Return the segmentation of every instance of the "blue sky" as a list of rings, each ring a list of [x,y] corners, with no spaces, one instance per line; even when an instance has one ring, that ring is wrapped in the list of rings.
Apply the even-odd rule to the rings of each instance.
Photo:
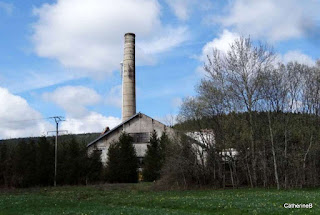
[[[127,32],[136,32],[136,70],[137,110],[166,123],[173,123],[172,117],[177,115],[183,98],[195,95],[195,86],[203,76],[201,67],[205,62],[205,56],[211,52],[213,48],[226,52],[231,42],[238,37],[250,35],[253,40],[266,42],[273,46],[278,56],[278,60],[283,62],[298,61],[312,66],[320,55],[320,0],[226,0],[120,0],[116,1],[106,0],[31,0],[27,1],[17,0],[0,0],[0,138],[4,138],[45,135],[47,131],[54,129],[53,121],[45,118],[58,115],[64,116],[66,121],[61,123],[61,127],[70,133],[101,132],[105,126],[113,127],[121,122],[121,80],[119,70],[123,54],[123,35]]]

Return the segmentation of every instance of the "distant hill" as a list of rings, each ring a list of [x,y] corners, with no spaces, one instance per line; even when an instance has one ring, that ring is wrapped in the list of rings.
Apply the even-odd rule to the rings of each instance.
[[[100,133],[86,133],[82,134],[75,134],[59,135],[59,142],[67,142],[73,137],[75,138],[77,142],[78,142],[85,145],[89,143],[95,139],[100,136]],[[40,137],[27,137],[23,138],[19,138],[5,139],[0,140],[0,144],[2,143],[6,143],[9,145],[13,145],[18,143],[24,140],[28,142],[32,140],[36,142],[38,141]],[[55,140],[55,136],[47,136],[47,138],[50,142],[54,142]]]

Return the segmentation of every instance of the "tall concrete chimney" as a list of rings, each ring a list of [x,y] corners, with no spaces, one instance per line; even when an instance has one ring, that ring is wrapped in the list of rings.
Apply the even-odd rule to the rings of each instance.
[[[126,33],[124,37],[125,38],[124,49],[123,71],[122,94],[122,120],[124,121],[126,120],[135,114],[136,114],[136,103],[135,82],[135,34],[131,33]]]

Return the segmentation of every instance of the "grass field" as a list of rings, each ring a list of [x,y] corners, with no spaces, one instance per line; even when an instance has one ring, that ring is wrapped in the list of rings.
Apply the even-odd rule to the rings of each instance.
[[[16,215],[23,214],[87,214],[132,214],[136,215],[151,214],[186,214],[257,214],[320,214],[320,189],[309,189],[284,191],[257,189],[215,190],[159,191],[153,191],[151,184],[143,184],[128,185],[74,186],[68,186],[53,188],[39,188],[7,190],[0,190],[0,214]],[[284,209],[283,203],[313,203],[313,209]]]

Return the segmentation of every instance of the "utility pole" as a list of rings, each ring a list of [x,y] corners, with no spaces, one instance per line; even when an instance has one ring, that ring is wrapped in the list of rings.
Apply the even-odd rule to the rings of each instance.
[[[55,120],[56,125],[56,129],[55,134],[56,132],[55,143],[55,162],[54,179],[54,186],[56,186],[57,172],[57,153],[58,141],[59,129],[58,131],[59,126],[59,122],[64,121],[65,121],[62,116],[56,116],[52,117],[49,117]]]

